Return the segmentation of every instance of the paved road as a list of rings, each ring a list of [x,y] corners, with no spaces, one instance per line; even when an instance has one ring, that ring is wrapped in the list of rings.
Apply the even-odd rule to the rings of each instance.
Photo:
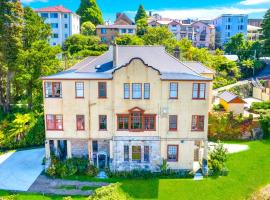
[[[0,189],[8,190],[27,191],[36,179],[40,174],[44,168],[42,164],[42,160],[44,156],[44,148],[35,149],[22,151],[19,151],[5,155],[0,156]]]

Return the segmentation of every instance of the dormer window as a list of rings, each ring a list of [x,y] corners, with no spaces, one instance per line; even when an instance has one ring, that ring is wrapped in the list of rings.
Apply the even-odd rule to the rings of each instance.
[[[48,98],[61,98],[62,96],[62,90],[61,83],[59,82],[45,82],[45,97]]]

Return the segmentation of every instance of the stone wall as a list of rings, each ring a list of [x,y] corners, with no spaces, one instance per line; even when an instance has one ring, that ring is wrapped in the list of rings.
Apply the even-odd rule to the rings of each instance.
[[[154,171],[158,171],[159,169],[159,165],[161,164],[162,160],[160,154],[160,141],[159,137],[114,137],[113,142],[113,157],[112,161],[111,166],[110,166],[112,170],[125,171],[127,171],[135,169],[144,169]],[[141,162],[136,161],[132,161],[132,146],[141,146]],[[150,153],[149,158],[149,162],[144,162],[144,146],[149,146],[149,151]],[[129,146],[129,161],[124,161],[124,147],[125,145]]]
[[[88,156],[88,141],[86,140],[72,140],[71,143],[71,152],[72,156],[77,157]]]

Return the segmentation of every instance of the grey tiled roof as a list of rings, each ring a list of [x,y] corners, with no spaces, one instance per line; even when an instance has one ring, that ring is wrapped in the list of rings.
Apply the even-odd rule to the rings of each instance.
[[[215,73],[214,70],[211,69],[207,67],[201,63],[196,61],[183,61],[184,64],[196,71],[196,72],[201,74],[206,73],[213,74]]]
[[[177,59],[166,52],[164,46],[118,46],[114,48],[110,46],[109,50],[100,56],[96,57],[89,57],[80,62],[72,67],[70,69],[60,73],[46,77],[43,77],[43,79],[103,79],[101,78],[108,79],[112,78],[113,72],[124,66],[128,64],[132,59],[137,58],[141,59],[146,65],[155,69],[161,74],[161,80],[167,80],[171,79],[176,80],[212,80],[199,75],[202,73],[214,73],[206,67],[200,63],[194,62],[182,62]]]

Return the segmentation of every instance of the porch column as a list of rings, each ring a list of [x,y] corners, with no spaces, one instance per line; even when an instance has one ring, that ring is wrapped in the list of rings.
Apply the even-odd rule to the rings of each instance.
[[[71,158],[72,157],[71,148],[71,144],[70,140],[67,140],[67,158]]]
[[[45,157],[46,159],[50,159],[50,145],[49,140],[45,140]]]

